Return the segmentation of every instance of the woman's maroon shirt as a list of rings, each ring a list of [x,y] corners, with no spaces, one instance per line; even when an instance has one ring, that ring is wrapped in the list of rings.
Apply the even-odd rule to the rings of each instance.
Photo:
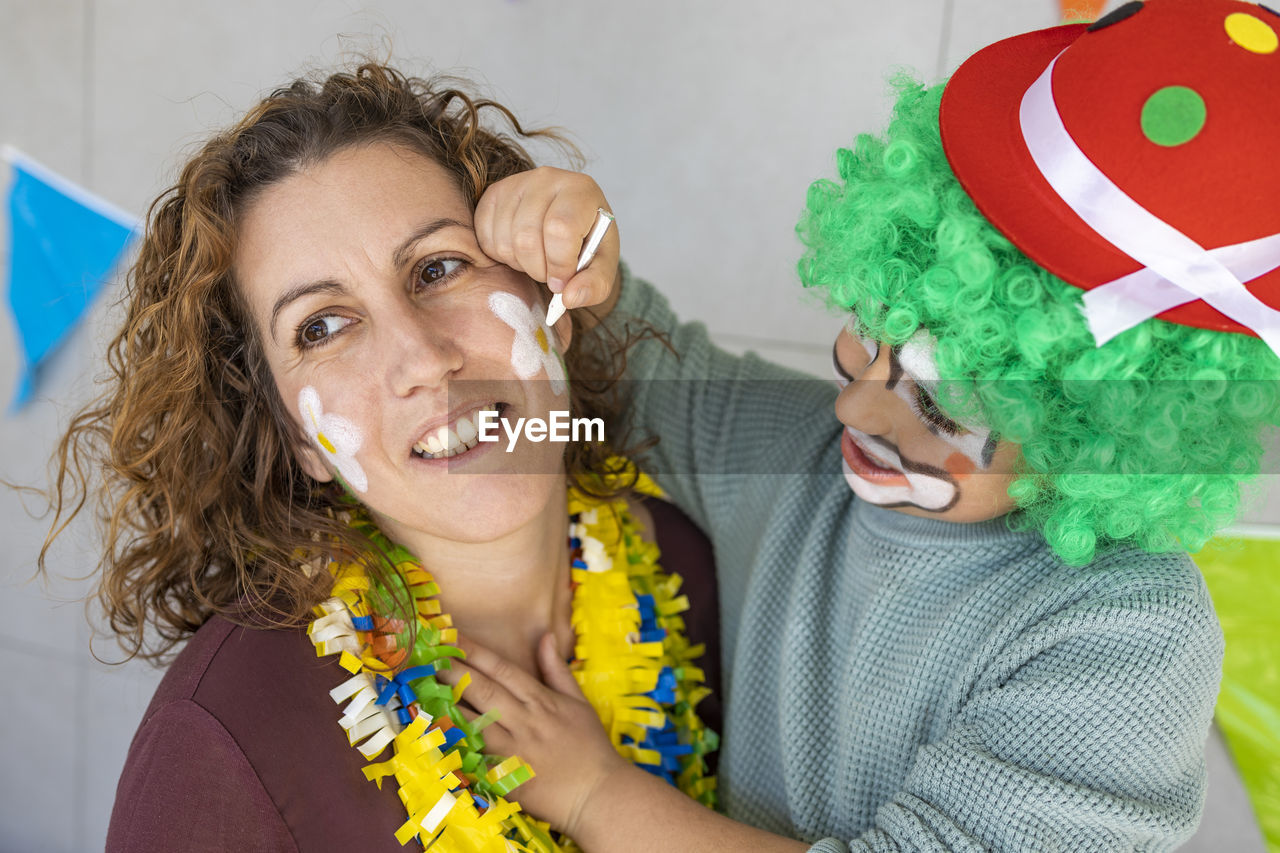
[[[133,740],[117,790],[105,849],[133,853],[188,851],[404,851],[393,835],[407,817],[392,779],[380,789],[360,772],[368,762],[349,744],[337,721],[340,711],[328,692],[350,676],[331,658],[319,658],[304,631],[248,629],[214,616],[191,638],[163,678]],[[681,512],[669,504],[647,500],[656,528],[663,569],[681,574],[692,608],[684,614],[690,643],[707,643],[702,665],[713,693],[698,706],[704,722],[718,732],[720,724],[720,661],[714,561],[708,540]]]

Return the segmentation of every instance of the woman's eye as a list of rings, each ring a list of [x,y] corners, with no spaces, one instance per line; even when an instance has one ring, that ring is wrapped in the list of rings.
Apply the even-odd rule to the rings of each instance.
[[[298,336],[300,343],[304,346],[312,346],[320,343],[339,331],[352,321],[337,315],[325,315],[307,320],[300,328]]]
[[[457,272],[464,262],[460,259],[450,258],[438,258],[429,260],[422,264],[418,273],[418,279],[421,284],[428,287],[433,286],[449,278]]]

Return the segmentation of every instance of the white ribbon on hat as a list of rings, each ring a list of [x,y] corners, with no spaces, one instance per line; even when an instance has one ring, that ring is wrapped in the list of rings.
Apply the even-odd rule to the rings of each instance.
[[[1145,266],[1142,270],[1088,290],[1083,296],[1085,317],[1099,346],[1122,331],[1175,306],[1200,299],[1260,337],[1280,357],[1280,313],[1251,294],[1242,283],[1280,267],[1280,234],[1209,250],[1141,206],[1106,177],[1079,148],[1065,128],[1053,98],[1051,79],[1057,56],[1023,95],[1019,115],[1022,133],[1032,159],[1054,191],[1089,226],[1119,250]]]

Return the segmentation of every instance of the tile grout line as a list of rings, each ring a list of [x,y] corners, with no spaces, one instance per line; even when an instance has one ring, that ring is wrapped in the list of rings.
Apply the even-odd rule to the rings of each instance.
[[[940,81],[946,74],[946,60],[951,34],[951,28],[954,11],[954,0],[943,0],[942,26],[941,26],[938,56],[935,78]]]

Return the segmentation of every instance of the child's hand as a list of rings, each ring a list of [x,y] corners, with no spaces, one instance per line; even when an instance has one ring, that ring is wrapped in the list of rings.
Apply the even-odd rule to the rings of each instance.
[[[475,227],[481,250],[492,259],[548,284],[549,290],[562,293],[566,309],[612,302],[619,268],[620,246],[616,222],[609,228],[588,267],[575,274],[578,257],[600,209],[611,210],[598,184],[585,174],[548,167],[541,167],[508,177],[491,185],[480,199],[475,212]]]
[[[511,798],[532,814],[564,832],[575,826],[589,797],[613,772],[630,768],[629,763],[616,752],[591,705],[587,702],[566,664],[558,656],[552,634],[545,635],[539,645],[538,658],[545,684],[490,650],[460,638],[458,643],[466,652],[466,661],[454,661],[450,670],[441,671],[438,676],[445,683],[456,684],[465,672],[472,678],[461,699],[481,714],[496,709],[500,718],[483,730],[487,753],[519,756],[533,768],[536,777],[517,788]]]

